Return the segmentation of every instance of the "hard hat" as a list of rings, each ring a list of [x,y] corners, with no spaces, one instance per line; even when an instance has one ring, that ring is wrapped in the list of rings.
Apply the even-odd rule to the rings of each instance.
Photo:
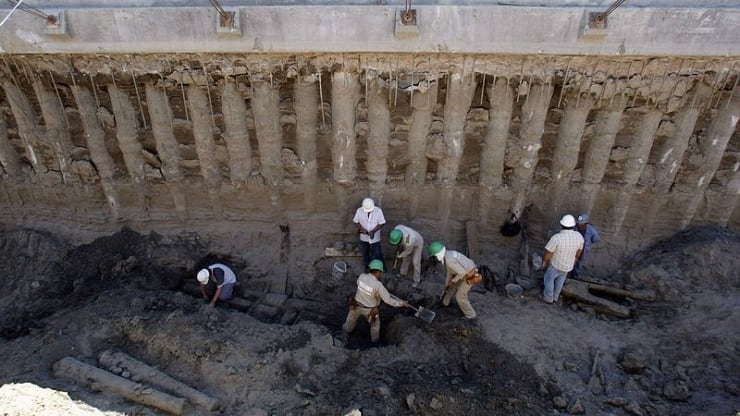
[[[575,226],[576,224],[575,219],[572,215],[568,214],[564,216],[563,216],[561,220],[560,219],[560,224],[564,227],[570,228]]]
[[[370,262],[368,266],[370,270],[375,270],[383,272],[384,270],[384,265],[382,261],[377,259],[375,259]]]
[[[585,213],[581,213],[577,218],[577,224],[588,224],[590,221],[589,215]]]
[[[367,213],[368,213],[372,212],[375,207],[375,204],[372,198],[365,198],[362,203],[362,209]]]
[[[197,280],[202,284],[207,284],[209,280],[210,273],[208,269],[204,268],[199,271],[197,275]]]
[[[435,256],[441,251],[445,248],[443,243],[439,242],[432,242],[429,246],[428,251],[431,256]]]
[[[397,229],[394,228],[390,233],[389,239],[391,244],[395,245],[399,243],[403,237],[403,234],[401,230]]]

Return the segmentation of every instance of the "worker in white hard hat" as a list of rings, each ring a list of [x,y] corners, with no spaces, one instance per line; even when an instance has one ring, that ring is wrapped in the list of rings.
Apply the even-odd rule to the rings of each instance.
[[[407,276],[409,265],[413,263],[414,272],[413,277],[413,287],[417,287],[421,279],[421,260],[424,243],[423,238],[420,233],[409,227],[404,225],[397,225],[390,233],[389,238],[390,244],[398,246],[396,258],[401,260],[400,273],[401,276]]]
[[[360,242],[359,243],[359,248],[362,255],[365,267],[368,267],[370,261],[376,259],[382,262],[383,258],[381,246],[381,235],[380,230],[386,222],[383,212],[374,202],[372,198],[365,198],[362,203],[361,207],[357,209],[353,219],[359,233]]]
[[[567,275],[573,268],[575,264],[582,252],[584,244],[584,238],[579,232],[575,230],[576,224],[575,218],[571,215],[567,214],[560,219],[561,231],[551,237],[545,247],[545,253],[542,260],[542,268],[546,269],[544,280],[544,286],[542,298],[546,303],[551,304],[559,300],[559,296],[566,279]]]
[[[233,290],[236,283],[236,274],[227,266],[220,263],[215,263],[200,270],[196,277],[200,285],[201,292],[205,300],[212,306],[216,305],[217,300],[230,300],[233,295]],[[213,292],[212,296],[209,295]],[[215,286],[215,292],[213,289]]]
[[[602,240],[597,230],[590,222],[590,217],[585,213],[581,213],[576,219],[576,226],[577,230],[584,238],[584,247],[581,255],[578,259],[570,275],[575,278],[579,277],[582,270],[582,266],[591,250],[592,245]]]
[[[371,340],[374,344],[380,340],[380,333],[379,306],[381,301],[394,307],[401,307],[408,306],[407,302],[392,296],[380,281],[381,276],[384,271],[384,265],[382,261],[375,259],[370,262],[369,267],[370,273],[361,273],[357,280],[357,290],[355,295],[350,300],[349,312],[343,325],[343,330],[347,335],[354,330],[359,317],[365,317],[370,325],[371,333]]]
[[[442,297],[442,301],[443,305],[448,306],[453,296],[465,319],[473,320],[477,317],[477,313],[469,301],[468,294],[473,285],[481,281],[482,277],[478,272],[475,262],[461,253],[453,250],[447,250],[443,243],[439,242],[432,242],[429,247],[429,255],[441,262],[445,266],[447,273],[445,287]]]

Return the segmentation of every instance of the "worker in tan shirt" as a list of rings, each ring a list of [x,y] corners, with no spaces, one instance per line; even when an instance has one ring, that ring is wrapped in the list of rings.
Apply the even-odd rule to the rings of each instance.
[[[464,316],[465,319],[471,320],[475,319],[477,315],[469,300],[468,295],[472,285],[482,280],[475,264],[472,260],[457,251],[447,250],[441,242],[432,242],[429,247],[429,254],[441,262],[445,266],[447,273],[444,293],[442,301],[443,305],[448,306],[453,295],[457,303]]]
[[[351,299],[349,311],[343,326],[343,331],[347,334],[351,333],[354,329],[357,321],[360,316],[365,317],[370,324],[371,332],[371,340],[374,344],[379,341],[380,335],[379,305],[381,301],[394,307],[399,307],[408,306],[408,302],[396,298],[391,295],[380,281],[380,277],[384,269],[383,262],[376,259],[369,263],[370,273],[361,273],[357,280],[357,290],[355,296]]]

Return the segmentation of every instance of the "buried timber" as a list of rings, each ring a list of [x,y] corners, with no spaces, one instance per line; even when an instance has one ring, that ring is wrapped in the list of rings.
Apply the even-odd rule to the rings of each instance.
[[[0,374],[2,411],[11,414],[89,414],[92,407],[107,415],[206,414],[291,415],[378,415],[395,414],[448,415],[469,413],[538,415],[556,412],[571,414],[730,414],[740,408],[740,336],[737,332],[740,236],[722,228],[690,230],[629,258],[608,283],[631,293],[655,292],[654,301],[614,297],[610,300],[630,310],[630,317],[618,320],[574,299],[560,305],[547,305],[537,300],[538,288],[526,289],[521,297],[511,300],[499,286],[490,292],[478,286],[469,296],[480,317],[476,323],[465,322],[455,304],[443,308],[434,294],[442,273],[433,266],[426,267],[420,291],[402,279],[382,278],[393,294],[436,314],[432,321],[419,319],[410,308],[381,307],[381,343],[370,346],[368,323],[360,322],[345,344],[338,341],[357,273],[351,267],[337,280],[329,279],[334,262],[330,258],[316,259],[313,277],[303,286],[278,295],[265,284],[265,272],[241,257],[212,254],[201,238],[190,233],[175,236],[141,235],[128,230],[76,247],[49,235],[28,230],[2,232],[3,299]],[[216,258],[230,263],[238,277],[237,302],[209,308],[192,286],[197,267]],[[117,353],[197,392],[160,385],[109,358]],[[138,385],[130,398],[112,384],[75,379],[69,366]],[[150,398],[160,393],[176,399],[166,408],[135,400],[143,390]]]

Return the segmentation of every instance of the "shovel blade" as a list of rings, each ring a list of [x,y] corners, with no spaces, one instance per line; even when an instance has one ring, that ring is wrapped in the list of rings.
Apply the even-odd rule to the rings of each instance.
[[[431,323],[434,319],[436,315],[436,313],[430,310],[424,308],[420,306],[415,314],[415,316],[423,320],[428,323]]]

